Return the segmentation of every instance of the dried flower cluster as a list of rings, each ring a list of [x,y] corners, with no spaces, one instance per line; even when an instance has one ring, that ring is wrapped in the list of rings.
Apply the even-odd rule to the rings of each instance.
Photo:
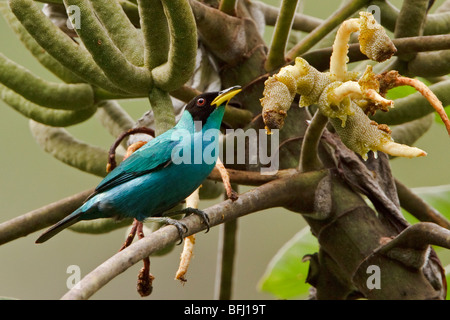
[[[391,136],[391,131],[387,125],[377,123],[368,117],[378,110],[386,112],[394,106],[394,102],[385,98],[386,88],[391,88],[400,85],[411,85],[417,88],[427,87],[417,80],[408,78],[411,82],[399,81],[405,77],[396,76],[376,75],[372,70],[372,66],[368,65],[365,71],[361,76],[357,73],[347,71],[348,53],[348,44],[351,33],[359,31],[360,50],[371,59],[380,62],[390,58],[397,50],[383,28],[376,21],[370,12],[360,12],[360,18],[346,20],[340,27],[337,33],[330,62],[330,71],[322,73],[317,70],[301,57],[297,57],[294,65],[285,66],[276,74],[267,79],[261,102],[263,109],[262,114],[268,133],[272,129],[281,129],[288,111],[296,95],[300,94],[299,107],[305,107],[316,103],[319,111],[328,118],[343,142],[346,146],[366,159],[369,151],[381,151],[391,155],[411,158],[427,155],[423,150],[394,142]],[[438,99],[429,99],[435,97],[429,89],[427,95],[423,93],[441,116],[449,129],[449,121]]]

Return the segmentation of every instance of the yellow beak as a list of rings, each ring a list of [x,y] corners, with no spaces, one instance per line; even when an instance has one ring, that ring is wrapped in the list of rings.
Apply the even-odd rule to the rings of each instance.
[[[234,86],[219,92],[219,93],[217,97],[215,98],[211,104],[211,106],[216,105],[217,108],[225,103],[226,104],[237,94],[242,90],[240,86]]]

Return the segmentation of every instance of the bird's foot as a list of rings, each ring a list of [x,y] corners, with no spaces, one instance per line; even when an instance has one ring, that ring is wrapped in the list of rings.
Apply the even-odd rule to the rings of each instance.
[[[204,211],[194,208],[188,207],[182,210],[181,211],[187,215],[192,214],[194,214],[198,216],[202,219],[206,226],[207,227],[206,232],[206,233],[208,232],[210,228],[210,223],[209,225],[210,220],[206,213]]]
[[[166,216],[172,216],[180,214],[191,215],[189,214],[194,214],[198,216],[202,219],[206,226],[206,232],[208,232],[210,228],[210,220],[206,213],[202,210],[190,207],[188,207],[181,210],[167,212],[163,215]],[[154,218],[149,218],[152,219]]]
[[[147,221],[152,222],[158,222],[167,225],[171,225],[176,227],[180,238],[180,243],[178,244],[181,244],[184,238],[184,234],[187,233],[188,229],[186,225],[178,220],[167,217],[151,217],[147,219]]]

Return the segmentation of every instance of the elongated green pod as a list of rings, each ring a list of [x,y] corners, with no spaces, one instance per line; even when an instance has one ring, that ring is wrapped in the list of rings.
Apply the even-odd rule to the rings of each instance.
[[[396,38],[409,37],[421,35],[423,30],[423,26],[426,20],[427,13],[428,9],[428,2],[423,0],[405,0],[399,13],[397,20],[394,34]]]
[[[108,130],[113,137],[117,137],[124,132],[128,130],[134,126],[135,122],[127,112],[121,107],[117,101],[111,100],[106,100],[98,103],[98,108],[96,116],[104,127]]]
[[[428,1],[420,0],[404,0],[396,22],[394,35],[396,38],[419,36],[423,34],[424,25],[427,19],[428,5]],[[415,53],[410,53],[412,54],[400,55],[398,58],[403,61],[410,61],[415,57]]]
[[[37,4],[32,0],[9,0],[9,4],[12,11],[24,27],[42,48],[68,69],[87,82],[109,91],[116,92],[123,91],[111,83],[100,68],[96,64],[87,50],[80,46],[50,21],[43,13]]]
[[[88,108],[76,110],[59,110],[42,107],[27,100],[23,97],[12,90],[0,84],[0,99],[23,115],[33,120],[50,126],[63,127],[72,125],[83,122],[95,114],[97,109],[96,105],[92,105]]]
[[[298,3],[298,0],[283,0],[281,4],[280,12],[276,23],[274,32],[267,59],[265,63],[265,68],[268,72],[273,70],[277,67],[279,67],[285,64],[285,52],[288,38],[292,25],[294,17]]]
[[[392,127],[392,136],[394,140],[398,143],[409,145],[412,145],[430,129],[434,122],[435,117],[434,114],[429,114],[421,118],[396,126]]]
[[[345,127],[342,127],[342,121],[337,118],[329,118],[330,121],[343,142],[347,147],[360,155],[366,161],[368,157],[367,153],[370,151],[376,152],[381,151],[393,156],[399,156],[411,158],[415,157],[426,156],[426,152],[420,149],[397,143],[392,140],[390,129],[385,125],[379,125],[375,122],[370,120],[364,113],[361,108],[355,107],[355,113],[352,115],[348,115]]]
[[[424,35],[429,35],[448,34],[450,31],[450,11],[445,11],[447,12],[443,12],[432,14],[428,14],[426,19],[426,23],[423,32]]]
[[[58,128],[47,126],[37,122],[30,120],[29,127],[37,143],[47,152],[59,160],[71,166],[86,172],[102,177],[107,176],[106,167],[108,156],[108,151],[98,147],[90,145],[75,138],[66,130],[62,128]]]
[[[137,5],[135,0],[134,3],[127,0],[118,0],[118,1],[128,18],[134,26],[139,27],[140,27],[140,19],[138,6]]]
[[[75,110],[88,108],[94,104],[94,93],[91,86],[83,83],[77,84],[56,83],[47,81],[33,74],[28,70],[9,59],[0,52],[0,68],[3,72],[0,72],[0,83],[11,89],[21,95],[28,100],[34,103],[48,108],[68,110]]]
[[[144,52],[145,66],[150,70],[167,62],[170,45],[170,36],[167,21],[161,1],[162,0],[139,0],[138,3],[139,12],[141,19],[141,27],[144,37],[145,45]]]
[[[8,24],[24,45],[41,64],[63,81],[67,83],[75,83],[84,82],[82,79],[66,68],[57,60],[54,58],[39,45],[36,41],[27,31],[13,13],[6,2],[0,2],[0,11]]]
[[[98,19],[93,9],[88,0],[64,0],[66,7],[75,6],[79,7],[81,18],[81,27],[76,30],[79,36],[82,40],[85,46],[92,56],[97,65],[101,68],[110,81],[122,89],[130,93],[148,93],[152,85],[152,81],[150,72],[147,68],[134,66],[115,45]]]
[[[413,60],[408,63],[408,72],[416,76],[429,77],[441,76],[446,75],[450,72],[450,50],[439,50],[441,51],[424,52],[418,53]]]
[[[79,233],[94,234],[100,234],[109,232],[113,231],[117,229],[126,227],[132,224],[133,219],[129,218],[119,220],[112,218],[106,218],[104,219],[98,219],[94,220],[80,221],[73,225],[68,228],[72,231]]]
[[[154,114],[155,120],[155,133],[157,136],[163,133],[171,128],[175,125],[175,118],[173,106],[172,101],[168,92],[162,90],[155,87],[151,91],[149,95],[149,100]]]
[[[194,71],[197,52],[197,31],[194,16],[188,0],[171,1],[167,0],[162,1],[167,19],[170,33],[170,48],[167,62],[153,69],[152,74],[154,81],[156,87],[166,91],[172,91],[182,86],[192,75]]]
[[[97,15],[114,43],[130,62],[137,66],[144,66],[144,52],[143,37],[141,32],[135,28],[123,10],[122,7],[117,0],[90,0],[91,3]]]

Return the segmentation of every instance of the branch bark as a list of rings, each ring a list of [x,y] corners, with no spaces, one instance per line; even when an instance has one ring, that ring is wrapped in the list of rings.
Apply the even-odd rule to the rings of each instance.
[[[227,200],[204,210],[209,218],[211,227],[237,218],[244,215],[272,207],[281,206],[286,204],[293,200],[291,190],[297,190],[298,193],[303,193],[310,194],[313,186],[327,173],[325,171],[300,174],[287,179],[281,179],[268,183],[246,193],[240,195],[239,199],[235,201]],[[178,233],[175,227],[171,226],[165,226],[116,254],[99,266],[86,276],[74,287],[61,298],[64,299],[87,299],[115,277],[142,259],[163,248],[178,241]],[[191,215],[181,220],[188,228],[187,236],[199,232],[205,229],[206,227],[198,216]]]

